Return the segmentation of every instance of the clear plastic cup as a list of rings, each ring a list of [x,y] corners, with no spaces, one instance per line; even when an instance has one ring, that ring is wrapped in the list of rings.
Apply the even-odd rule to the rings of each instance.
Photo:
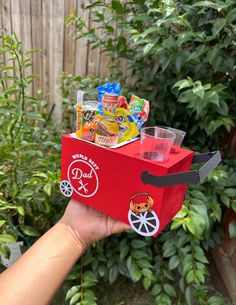
[[[181,145],[186,134],[186,132],[182,130],[173,128],[171,127],[162,127],[162,126],[160,127],[166,129],[175,133],[176,137],[174,142],[171,148],[171,153],[178,153]]]
[[[145,127],[141,129],[140,151],[139,153],[141,158],[150,160],[163,162],[168,161],[171,148],[174,142],[176,137],[175,133],[165,128],[157,127],[158,126],[154,127]]]

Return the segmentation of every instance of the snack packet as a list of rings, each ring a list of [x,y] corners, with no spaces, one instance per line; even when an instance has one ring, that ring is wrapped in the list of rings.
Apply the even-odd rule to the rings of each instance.
[[[96,127],[97,125],[97,120],[96,115],[98,115],[98,103],[95,101],[86,101],[83,106],[82,109],[82,126],[81,131],[82,129],[81,137],[82,139],[87,141],[94,142],[95,138]]]
[[[102,84],[98,86],[97,91],[98,89],[98,109],[101,115],[105,114],[104,113],[103,110],[102,101],[104,94],[120,95],[120,83],[113,83],[109,82],[107,83],[102,85]]]
[[[136,125],[136,123],[134,119],[131,115],[129,111],[123,108],[116,108],[115,112],[115,116],[118,122],[119,128],[119,138],[118,143],[120,143],[128,140],[138,135],[139,133],[139,131]]]
[[[129,110],[131,114],[134,118],[138,128],[140,130],[143,124],[148,118],[150,108],[149,101],[145,100],[133,95],[131,98],[129,105]]]
[[[77,93],[77,104],[75,105],[76,115],[76,135],[79,139],[80,137],[82,125],[82,111],[83,99],[84,91],[80,90],[78,90]]]

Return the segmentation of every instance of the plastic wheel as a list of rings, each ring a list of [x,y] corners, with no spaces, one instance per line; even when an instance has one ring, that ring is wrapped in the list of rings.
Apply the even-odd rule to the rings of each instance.
[[[148,211],[141,213],[137,215],[129,209],[128,216],[129,222],[133,230],[137,233],[144,236],[152,236],[157,233],[160,224],[159,219],[155,212],[153,211]]]
[[[60,184],[60,189],[63,195],[67,197],[70,197],[72,194],[73,193],[73,189],[69,181],[65,180],[62,180]]]

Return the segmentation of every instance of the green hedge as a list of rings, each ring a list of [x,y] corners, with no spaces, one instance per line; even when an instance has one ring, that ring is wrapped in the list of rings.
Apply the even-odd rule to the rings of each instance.
[[[112,58],[109,80],[120,80],[125,94],[129,96],[133,93],[151,100],[152,108],[149,124],[167,125],[183,129],[188,132],[185,144],[197,152],[207,151],[223,147],[225,134],[232,128],[235,117],[235,67],[236,5],[234,1],[163,1],[112,1],[108,5],[103,1],[97,1],[87,7],[92,20],[99,22],[105,35],[99,37],[94,29],[87,30],[81,18],[74,16],[68,18],[67,23],[75,23],[78,37],[87,38],[93,48],[99,47]],[[140,281],[154,296],[155,304],[164,305],[176,303],[218,305],[224,301],[219,297],[213,296],[211,289],[206,283],[208,273],[206,251],[221,240],[222,234],[220,223],[225,209],[230,207],[236,210],[235,189],[236,182],[235,163],[231,158],[229,146],[225,145],[223,153],[226,159],[208,178],[204,184],[188,187],[183,209],[157,239],[139,237],[131,232],[113,236],[94,245],[75,266],[67,280],[71,288],[67,294],[67,299],[70,304],[96,304],[96,297],[92,288],[102,279],[114,283],[119,275],[128,277],[135,282]],[[1,39],[1,52],[11,58],[7,67],[1,63],[0,76],[0,140],[1,144],[0,159],[0,250],[2,255],[8,255],[7,241],[22,240],[29,246],[34,240],[36,235],[41,234],[59,218],[65,207],[65,201],[59,193],[60,135],[64,132],[61,126],[52,121],[46,111],[47,105],[43,96],[30,97],[27,88],[32,81],[32,76],[27,76],[27,66],[31,64],[30,54],[24,51],[18,37],[4,35]],[[61,78],[64,110],[69,114],[73,112],[75,92],[78,88],[85,88],[87,94],[95,95],[97,84],[106,81],[98,76],[83,78],[64,73]],[[123,75],[119,68],[120,58],[126,61],[129,74]],[[66,126],[70,131],[74,121],[67,116]],[[6,72],[14,70],[11,78]]]

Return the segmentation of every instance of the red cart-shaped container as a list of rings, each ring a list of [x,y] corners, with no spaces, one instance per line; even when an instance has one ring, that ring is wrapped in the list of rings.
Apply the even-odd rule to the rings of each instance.
[[[116,148],[106,148],[77,139],[71,134],[62,136],[61,184],[60,185],[61,192],[67,197],[71,197],[104,213],[131,225],[132,229],[143,236],[157,236],[172,219],[177,213],[181,209],[186,190],[186,184],[193,183],[201,183],[208,174],[221,162],[220,152],[206,153],[195,156],[192,150],[180,149],[179,153],[170,154],[169,161],[160,163],[142,159],[138,157],[139,145],[139,140],[134,141],[126,145]],[[189,171],[192,163],[198,163],[204,161],[204,165],[197,171]]]

